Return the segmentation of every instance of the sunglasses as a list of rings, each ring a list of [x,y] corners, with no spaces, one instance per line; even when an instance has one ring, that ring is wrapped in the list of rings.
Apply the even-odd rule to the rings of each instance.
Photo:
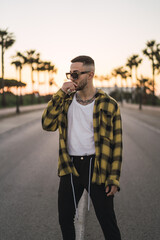
[[[75,80],[79,78],[79,75],[88,73],[91,71],[83,71],[85,72],[80,72],[66,73],[66,75],[67,79],[71,79],[71,77]]]

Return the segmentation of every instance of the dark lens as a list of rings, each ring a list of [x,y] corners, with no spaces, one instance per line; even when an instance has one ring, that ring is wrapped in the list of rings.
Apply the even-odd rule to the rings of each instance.
[[[78,79],[78,73],[74,72],[75,73],[71,73],[72,78],[74,79]]]

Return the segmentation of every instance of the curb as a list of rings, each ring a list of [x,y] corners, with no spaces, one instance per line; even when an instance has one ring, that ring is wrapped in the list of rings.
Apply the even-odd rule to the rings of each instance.
[[[43,104],[33,105],[24,106],[21,106],[20,109],[20,113],[16,113],[16,108],[12,108],[0,109],[0,120],[6,118],[16,116],[18,116],[22,114],[28,113],[34,111],[43,110],[47,105],[47,103]]]
[[[155,111],[160,112],[160,107],[158,106],[150,106],[142,105],[142,112],[144,110],[151,111]],[[124,102],[122,106],[119,102],[119,104],[120,106],[126,108],[132,109],[139,110],[139,105],[137,104],[125,103]]]

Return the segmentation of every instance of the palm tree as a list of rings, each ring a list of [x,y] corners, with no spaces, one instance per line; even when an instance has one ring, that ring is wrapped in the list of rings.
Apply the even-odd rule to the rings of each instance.
[[[59,87],[54,78],[54,74],[56,74],[58,70],[55,66],[56,65],[52,65],[51,67],[52,69],[50,74],[49,83],[50,86],[55,85],[53,86]]]
[[[152,80],[148,78],[146,78],[141,75],[141,77],[142,78],[138,79],[139,83],[137,86],[137,90],[139,88],[140,90],[138,96],[139,94],[139,108],[141,111],[142,107],[142,103],[144,102],[144,104],[152,93]]]
[[[131,85],[133,86],[133,69],[134,63],[132,57],[131,57],[127,59],[127,61],[126,65],[130,70],[131,79],[132,83]]]
[[[121,80],[121,104],[123,104],[123,89],[122,91],[123,87],[123,79],[127,80],[127,78],[131,76],[129,72],[128,73],[128,69],[127,71],[122,65],[121,67],[115,68],[112,72],[112,76],[116,77],[119,76],[120,76]]]
[[[17,52],[15,56],[11,57],[15,60],[10,63],[13,65],[15,65],[15,67],[17,71],[18,73],[19,71],[19,82],[23,81],[22,80],[21,74],[23,65],[24,65],[24,62],[22,57],[22,53],[18,52]],[[20,86],[20,104],[23,104],[22,94],[21,90],[22,90]]]
[[[139,83],[138,85],[137,83],[137,89],[139,89],[138,93],[139,91],[139,110],[143,109],[142,108],[143,94],[146,80],[147,81],[149,80],[147,79],[146,79],[141,76],[141,79],[138,79]]]
[[[121,78],[121,89],[123,86],[122,79],[125,79],[126,75],[128,72],[125,68],[124,70],[124,67],[120,66],[122,67],[120,67],[113,69],[112,73],[111,73],[113,77],[116,77],[116,79],[119,75]]]
[[[133,55],[133,61],[135,68],[135,72],[136,80],[137,82],[138,77],[138,73],[137,73],[139,65],[141,64],[143,59],[140,58],[138,54],[137,55]]]
[[[138,71],[138,66],[142,63],[142,59],[140,58],[138,54],[135,54],[133,55],[129,58],[127,64],[125,65],[129,67],[130,64],[130,69],[132,66],[132,70],[134,66],[135,70],[135,74],[136,80],[137,83],[138,76],[137,69]],[[131,75],[132,77],[132,72]]]
[[[56,74],[57,72],[57,68],[54,66],[56,65],[54,65],[50,62],[46,62],[48,61],[44,62],[43,61],[45,71],[49,72],[48,73],[49,78],[47,79],[49,79],[48,83],[50,87],[54,82],[55,86],[56,84],[54,80],[53,74]]]
[[[33,78],[34,64],[36,63],[37,59],[38,52],[37,54],[36,51],[37,50],[28,50],[30,51],[25,51],[25,52],[24,54],[20,53],[19,54],[19,58],[20,56],[23,60],[23,64],[28,64],[30,67],[31,71],[31,75],[32,89],[32,93],[34,93],[34,82]]]
[[[136,82],[136,86],[138,83],[137,84],[138,80],[138,72],[137,74],[138,70],[138,66],[142,63],[142,59],[140,58],[138,54],[133,54],[135,55],[129,56],[131,57],[127,59],[127,61],[126,66],[129,67],[130,71],[130,73],[132,81],[132,87],[133,85],[133,69],[135,69],[135,74]],[[132,90],[132,102],[133,100],[133,88]]]
[[[25,53],[24,54],[20,54],[20,57],[23,58],[24,64],[26,64],[30,66],[31,72],[31,76],[32,88],[32,92],[31,101],[33,104],[34,98],[34,82],[35,82],[33,78],[34,66],[35,62],[36,64],[37,59],[37,55],[36,50],[28,50],[30,51],[25,51]]]
[[[160,44],[157,44],[157,49],[156,54],[155,58],[156,56],[156,69],[158,70],[158,74],[160,74]]]
[[[34,95],[34,82],[35,82],[33,78],[34,65],[33,67],[34,63],[36,63],[36,59],[37,55],[35,52],[37,51],[35,50],[29,50],[31,51],[26,51],[27,54],[24,59],[24,63],[28,64],[29,66],[30,64],[31,72],[31,76],[32,88],[32,92]]]
[[[117,68],[116,68],[112,71],[111,75],[112,73],[112,77],[113,76],[117,79],[118,76],[120,76],[120,78],[123,71],[123,67],[119,67]],[[123,103],[123,97],[122,94],[123,96],[122,91],[122,77],[121,79],[121,89],[120,94],[121,106]],[[117,86],[118,88],[118,83]]]
[[[9,33],[6,28],[6,30],[1,30],[0,28],[0,37],[1,53],[2,69],[2,106],[6,106],[5,96],[4,87],[4,56],[5,50],[12,46],[13,45],[15,41],[15,37],[14,37],[13,33]]]
[[[40,54],[37,54],[37,58],[35,60],[36,66],[37,67],[33,69],[36,71],[37,71],[38,75],[38,85],[40,85],[39,76],[39,72],[41,71],[47,73],[48,73],[48,85],[50,86],[54,84],[54,85],[58,86],[56,82],[55,83],[53,74],[56,74],[58,70],[52,63],[48,61],[44,61],[40,60]],[[45,77],[44,84],[46,81],[46,75]]]
[[[155,94],[155,71],[157,67],[157,62],[156,55],[158,51],[159,53],[158,43],[157,45],[155,40],[150,40],[152,41],[148,41],[146,44],[146,48],[143,50],[143,54],[149,58],[150,61],[151,59],[152,65],[152,76],[153,80],[152,83],[153,85],[152,84],[153,90],[153,104],[155,104],[154,96]]]
[[[37,53],[35,57],[35,63],[36,67],[33,67],[33,71],[37,71],[37,75],[38,85],[38,93],[39,91],[40,79],[39,74],[40,76],[40,71],[44,70],[42,69],[43,63],[41,59],[40,58],[40,53]]]
[[[118,77],[116,69],[113,69],[111,73],[111,76],[115,78],[117,82],[117,75]],[[119,86],[118,85],[116,81],[115,83],[115,87]]]
[[[57,74],[58,69],[55,67],[56,66],[51,64],[49,68],[49,84],[50,86],[54,85],[58,87],[58,85],[55,81],[54,78],[54,74]]]
[[[12,61],[11,64],[15,65],[17,72],[19,69],[19,80],[21,83],[21,75],[22,63],[19,61]],[[18,91],[18,87],[17,90],[17,94],[15,95],[17,95],[16,99],[17,97],[16,111],[18,114],[20,112],[19,107],[19,100]],[[21,95],[21,91],[20,92],[20,97]],[[21,87],[19,88],[21,89]]]
[[[101,76],[95,75],[94,78],[99,80],[101,83],[101,87],[103,87],[103,81],[109,81],[111,77],[108,75],[99,75]]]

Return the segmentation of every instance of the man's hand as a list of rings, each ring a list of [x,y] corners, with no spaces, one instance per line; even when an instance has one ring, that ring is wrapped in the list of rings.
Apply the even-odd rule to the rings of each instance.
[[[63,91],[67,94],[69,94],[74,91],[76,90],[77,84],[71,81],[68,81],[64,83],[61,89],[63,90],[61,91]]]
[[[118,190],[117,186],[113,185],[109,186],[107,186],[106,189],[107,196],[109,196],[114,195],[117,191]]]

